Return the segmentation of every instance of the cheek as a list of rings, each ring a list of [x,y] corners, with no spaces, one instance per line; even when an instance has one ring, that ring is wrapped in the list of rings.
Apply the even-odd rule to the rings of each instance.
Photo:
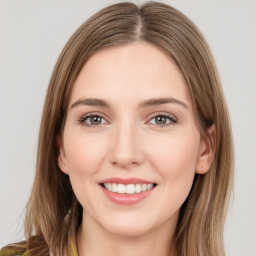
[[[93,136],[81,134],[74,134],[70,136],[70,133],[65,140],[65,150],[68,168],[69,168],[70,175],[84,175],[84,176],[93,174],[98,168],[101,164],[103,160],[104,150],[105,149],[104,144],[104,140],[99,136]]]
[[[101,136],[96,136],[86,135],[82,133],[73,133],[68,134],[65,139],[65,150],[68,172],[69,170],[69,176],[72,187],[77,198],[84,208],[91,208],[95,203],[95,197],[97,193],[98,186],[94,186],[97,184],[97,174],[99,169],[103,162],[105,153],[104,152],[105,148]]]
[[[182,137],[175,136],[166,140],[161,145],[161,147],[152,147],[151,156],[151,164],[154,165],[154,169],[157,170],[159,175],[161,176],[159,189],[161,192],[161,196],[162,200],[158,200],[153,210],[152,208],[152,214],[158,214],[158,209],[161,209],[162,214],[160,219],[166,220],[178,213],[180,208],[188,196],[191,189],[194,178],[200,140],[199,136],[190,137],[180,136]]]
[[[191,171],[191,170],[195,171],[196,163],[197,163],[200,141],[200,137],[198,133],[186,133],[179,135],[169,136],[162,140],[155,143],[151,144],[150,149],[150,158],[152,159],[152,163],[160,167],[156,169],[162,170],[163,174],[167,174],[173,173],[180,174],[184,171]],[[152,146],[157,145],[159,146]]]
[[[165,184],[165,189],[169,194],[171,193],[177,195],[181,201],[186,198],[191,188],[195,173],[198,156],[200,141],[200,135],[197,133],[193,133],[193,136],[174,136],[162,141],[161,146],[155,147],[151,147],[151,163],[158,172],[162,179],[162,183]]]

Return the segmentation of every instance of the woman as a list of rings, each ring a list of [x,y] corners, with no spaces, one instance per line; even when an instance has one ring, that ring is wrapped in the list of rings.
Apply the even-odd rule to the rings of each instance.
[[[32,192],[27,207],[25,229],[27,241],[2,248],[0,255],[146,255],[205,255],[224,256],[223,228],[233,180],[233,150],[231,130],[225,101],[217,71],[209,48],[205,40],[194,24],[184,15],[170,6],[155,2],[148,2],[139,7],[130,3],[119,3],[101,10],[84,23],[74,34],[63,49],[53,72],[46,97],[38,142],[37,170]]]

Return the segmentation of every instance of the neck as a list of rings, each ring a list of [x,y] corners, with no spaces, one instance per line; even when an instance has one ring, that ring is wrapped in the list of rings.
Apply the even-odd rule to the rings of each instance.
[[[84,215],[83,221],[78,231],[77,238],[77,244],[78,252],[79,256],[110,256],[108,255],[117,256],[151,256],[155,255],[164,256],[178,256],[177,251],[175,245],[174,238],[175,230],[177,222],[175,222],[175,225],[169,225],[163,224],[163,226],[146,233],[135,236],[127,236],[118,234],[114,234],[107,231],[107,230],[100,226],[88,215]]]

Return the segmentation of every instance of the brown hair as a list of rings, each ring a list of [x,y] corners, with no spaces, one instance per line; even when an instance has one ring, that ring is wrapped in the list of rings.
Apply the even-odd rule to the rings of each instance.
[[[30,199],[27,205],[25,228],[27,240],[27,246],[32,255],[48,255],[49,251],[62,255],[69,238],[75,234],[82,217],[82,208],[75,196],[70,184],[69,177],[62,172],[58,165],[58,157],[59,151],[56,139],[64,124],[72,87],[82,67],[93,54],[106,48],[141,41],[145,41],[161,48],[175,61],[185,78],[192,97],[196,119],[202,136],[207,136],[207,129],[214,123],[216,128],[215,149],[215,157],[209,173],[202,175],[195,174],[194,182],[189,196],[182,206],[176,232],[176,239],[179,255],[186,256],[224,256],[223,233],[223,227],[233,181],[233,148],[231,131],[228,113],[217,70],[211,52],[204,38],[196,26],[182,13],[167,5],[155,2],[148,2],[139,7],[131,3],[121,3],[108,6],[94,15],[81,25],[66,44],[55,66],[48,88],[41,123],[38,143],[36,175]]]

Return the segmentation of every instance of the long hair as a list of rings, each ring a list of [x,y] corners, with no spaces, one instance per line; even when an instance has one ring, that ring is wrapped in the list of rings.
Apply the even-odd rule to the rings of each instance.
[[[106,7],[84,22],[74,33],[60,54],[50,80],[43,111],[38,142],[36,170],[36,174],[30,199],[26,208],[25,230],[28,250],[34,255],[47,255],[51,252],[62,255],[67,242],[76,232],[82,218],[82,208],[75,196],[70,184],[69,177],[62,172],[58,165],[58,157],[59,151],[56,139],[64,125],[69,101],[73,85],[79,73],[86,62],[93,54],[106,48],[128,44],[139,41],[143,41],[159,47],[176,62],[185,79],[191,95],[195,115],[198,128],[202,136],[207,136],[207,130],[213,123],[216,128],[216,135],[214,147],[215,157],[210,170],[204,175],[195,175],[193,185],[189,195],[181,208],[175,235],[179,256],[225,256],[223,238],[223,231],[225,219],[233,182],[233,149],[232,136],[229,117],[217,70],[209,46],[199,30],[187,17],[177,10],[167,5],[156,2],[148,2],[138,6],[132,3],[123,2]]]

